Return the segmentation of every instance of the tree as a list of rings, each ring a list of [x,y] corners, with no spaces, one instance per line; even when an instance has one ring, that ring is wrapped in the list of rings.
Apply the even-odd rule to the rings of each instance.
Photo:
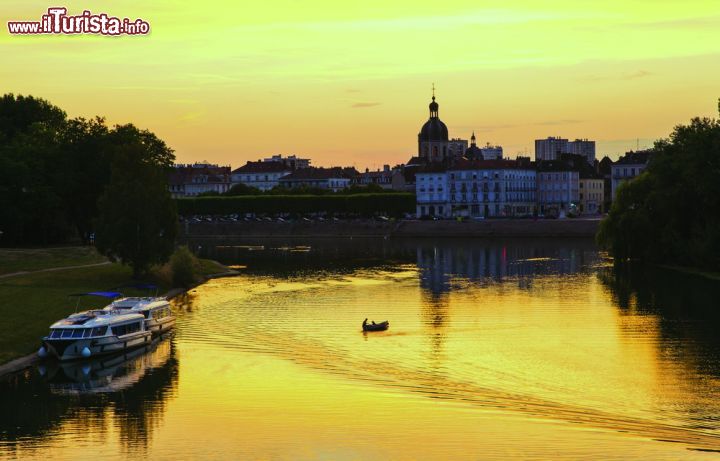
[[[177,214],[174,202],[167,189],[166,173],[174,158],[172,151],[160,140],[148,131],[141,131],[131,125],[117,126],[109,136],[114,142],[112,172],[110,182],[98,203],[100,214],[96,224],[96,245],[99,251],[113,260],[118,260],[132,267],[134,277],[141,277],[152,265],[166,262],[172,253],[177,230]]]
[[[259,189],[242,183],[239,183],[234,185],[226,192],[222,195],[230,196],[251,195],[258,195],[263,193]]]
[[[610,250],[620,260],[639,259],[649,262],[693,266],[713,270],[720,270],[720,121],[706,118],[694,118],[689,125],[678,125],[669,138],[656,142],[648,167],[643,174],[621,186],[607,218],[602,222],[597,241]]]
[[[112,150],[109,137],[111,133],[103,118],[97,117],[89,120],[79,118],[68,120],[59,136],[60,149],[63,158],[55,166],[55,170],[53,186],[63,200],[68,221],[73,225],[78,236],[84,243],[88,243],[88,238],[93,229],[93,222],[98,216],[97,202],[111,178]]]
[[[56,174],[55,168],[61,155],[57,140],[66,122],[64,112],[43,99],[6,94],[0,98],[0,229],[3,233],[2,240],[9,243],[46,243],[63,239],[68,233],[69,226],[64,211],[63,203],[52,183],[52,179]]]

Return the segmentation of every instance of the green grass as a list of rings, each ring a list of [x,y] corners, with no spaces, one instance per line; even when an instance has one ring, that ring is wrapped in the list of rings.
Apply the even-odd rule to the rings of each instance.
[[[91,264],[100,263],[108,260],[96,251],[94,247],[88,246],[81,247],[62,247],[52,248],[14,249],[0,248],[0,275],[5,274],[23,271],[34,271],[51,268]]]
[[[76,298],[68,299],[68,294],[108,289],[132,283],[132,270],[117,263],[93,267],[71,269],[49,272],[40,272],[24,274],[0,279],[0,353],[0,364],[31,353],[39,349],[41,336],[46,335],[51,324],[75,311]],[[87,259],[83,260],[77,248],[64,248],[68,255],[63,255],[60,249],[40,250],[31,249],[15,250],[1,250],[5,252],[14,251],[18,254],[23,253],[28,260],[23,267],[19,261],[13,264],[23,270],[31,267],[37,269],[46,268],[39,262],[29,261],[46,250],[53,254],[52,261],[82,261],[75,264],[61,263],[52,267],[93,263],[92,256],[87,254]],[[200,259],[200,275],[205,276],[226,271],[226,267],[212,260]],[[79,310],[104,307],[107,303],[107,299],[86,297],[81,300]],[[166,277],[161,276],[162,269],[158,268],[149,279],[159,286],[161,294],[166,292],[170,287]],[[124,295],[141,295],[145,293],[126,289]],[[1,264],[5,268],[5,260]]]
[[[69,299],[67,294],[112,288],[131,282],[131,270],[124,266],[113,264],[99,267],[72,269],[54,272],[43,272],[0,279],[0,351],[0,364],[35,351],[40,345],[40,338],[47,334],[49,325],[75,311],[75,299]],[[108,303],[104,298],[92,299],[81,299],[80,309],[85,309],[102,307]]]

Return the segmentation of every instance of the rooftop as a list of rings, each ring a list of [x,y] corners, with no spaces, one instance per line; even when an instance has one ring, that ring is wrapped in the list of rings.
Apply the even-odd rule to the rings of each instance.
[[[315,167],[310,167],[297,170],[282,178],[281,181],[302,180],[319,180],[335,178],[351,178],[357,176],[358,172],[353,167],[333,167],[329,168]]]
[[[291,168],[281,162],[271,161],[259,161],[253,162],[249,161],[244,165],[232,171],[233,174],[242,173],[265,173],[278,172],[291,171]]]

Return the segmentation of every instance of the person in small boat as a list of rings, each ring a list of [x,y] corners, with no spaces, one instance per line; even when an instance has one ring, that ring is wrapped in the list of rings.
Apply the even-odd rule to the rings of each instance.
[[[364,328],[367,324],[368,319],[366,317],[365,320],[364,320],[362,325],[363,325]]]

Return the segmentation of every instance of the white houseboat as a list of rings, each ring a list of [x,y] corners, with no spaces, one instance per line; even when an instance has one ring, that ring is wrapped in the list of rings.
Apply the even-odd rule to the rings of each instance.
[[[38,352],[39,357],[54,356],[61,360],[80,359],[115,353],[150,344],[152,337],[151,332],[146,329],[144,315],[137,313],[126,313],[115,311],[94,310],[74,314],[53,324],[50,328],[50,333],[43,339],[43,343]]]
[[[151,332],[153,336],[158,336],[167,332],[173,328],[176,320],[169,303],[167,299],[163,297],[152,296],[150,297],[126,297],[115,299],[111,304],[103,309],[107,311],[113,311],[129,313],[139,313],[143,315],[145,319],[145,328]],[[156,290],[157,286],[148,284],[139,284],[131,286],[138,289]]]

